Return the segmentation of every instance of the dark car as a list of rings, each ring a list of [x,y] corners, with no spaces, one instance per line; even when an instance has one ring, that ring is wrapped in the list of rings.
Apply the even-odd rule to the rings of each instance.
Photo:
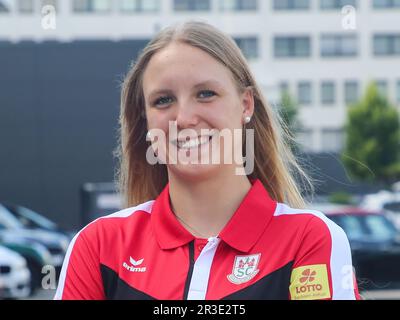
[[[329,218],[343,228],[349,240],[352,252],[353,260],[353,264],[356,270],[357,279],[360,290],[366,290],[394,288],[400,288],[400,234],[391,220],[380,212],[366,210],[353,207],[348,207],[324,212]]]
[[[68,231],[61,228],[54,222],[40,214],[30,209],[23,206],[7,203],[1,203],[4,207],[20,221],[24,228],[33,229],[39,229],[61,233],[67,235],[71,240],[76,232],[74,231]]]
[[[39,228],[26,228],[24,224],[7,208],[0,203],[0,237],[3,242],[16,242],[14,241],[33,243],[37,243],[45,247],[51,255],[50,265],[54,266],[57,273],[57,278],[60,273],[63,261],[70,241],[70,237],[63,233]]]

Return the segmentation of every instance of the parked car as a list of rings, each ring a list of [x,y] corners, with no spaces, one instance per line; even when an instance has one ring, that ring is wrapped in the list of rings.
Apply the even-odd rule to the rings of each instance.
[[[51,231],[61,233],[67,235],[71,240],[76,232],[72,231],[68,231],[61,228],[54,222],[40,214],[30,209],[23,206],[7,203],[1,203],[4,207],[20,221],[25,228],[30,229],[39,229]]]
[[[26,263],[25,259],[15,252],[0,245],[0,299],[11,298],[25,298],[29,295],[30,291],[29,287],[30,279],[30,273]]]
[[[400,230],[400,191],[393,192],[385,190],[382,190],[377,193],[364,196],[360,204],[361,207],[368,210],[383,211],[388,217],[388,218],[392,220],[396,227]]]
[[[343,228],[349,240],[352,252],[353,262],[356,272],[357,279],[360,290],[366,290],[396,288],[400,288],[400,233],[390,219],[381,212],[377,211],[366,210],[358,207],[340,207],[331,210],[325,209],[324,213],[333,221]]]
[[[38,243],[46,247],[51,255],[51,264],[55,267],[58,274],[60,273],[62,264],[71,238],[60,232],[38,229],[29,229],[24,227],[24,226],[7,208],[0,204],[0,236],[5,242],[17,239],[33,243]]]
[[[20,238],[19,236],[11,238],[9,234],[7,241],[5,241],[0,236],[0,245],[20,254],[27,262],[27,266],[30,272],[31,276],[30,278],[29,293],[31,296],[35,291],[36,289],[41,288],[42,271],[44,266],[51,264],[52,258],[50,253],[47,248],[39,243],[35,242],[31,242]]]

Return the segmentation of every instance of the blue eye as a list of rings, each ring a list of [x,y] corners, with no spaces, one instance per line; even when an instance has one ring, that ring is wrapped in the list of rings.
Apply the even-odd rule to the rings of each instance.
[[[205,91],[201,91],[199,94],[199,97],[202,98],[208,98],[212,97],[216,95],[216,93],[210,90],[203,90]]]
[[[167,105],[171,103],[172,103],[173,100],[172,97],[166,96],[164,96],[159,98],[154,102],[155,107],[156,106],[160,106]]]

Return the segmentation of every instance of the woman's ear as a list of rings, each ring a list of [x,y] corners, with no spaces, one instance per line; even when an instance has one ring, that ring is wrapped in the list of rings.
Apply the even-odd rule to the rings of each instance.
[[[250,118],[253,116],[254,112],[254,96],[253,91],[251,87],[247,87],[244,91],[241,96],[242,105],[243,109],[243,118],[250,117]]]

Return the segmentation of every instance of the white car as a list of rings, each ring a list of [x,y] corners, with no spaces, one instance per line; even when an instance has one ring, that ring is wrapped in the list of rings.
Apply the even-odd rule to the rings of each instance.
[[[25,298],[29,295],[30,291],[30,272],[27,266],[25,259],[17,253],[2,246],[0,246],[0,299],[9,298]]]
[[[394,191],[396,192],[385,191],[387,190],[382,190],[377,193],[373,194],[369,194],[364,197],[360,204],[361,207],[370,210],[377,211],[381,211],[385,213],[387,217],[391,219],[398,229],[400,230],[400,192]]]

